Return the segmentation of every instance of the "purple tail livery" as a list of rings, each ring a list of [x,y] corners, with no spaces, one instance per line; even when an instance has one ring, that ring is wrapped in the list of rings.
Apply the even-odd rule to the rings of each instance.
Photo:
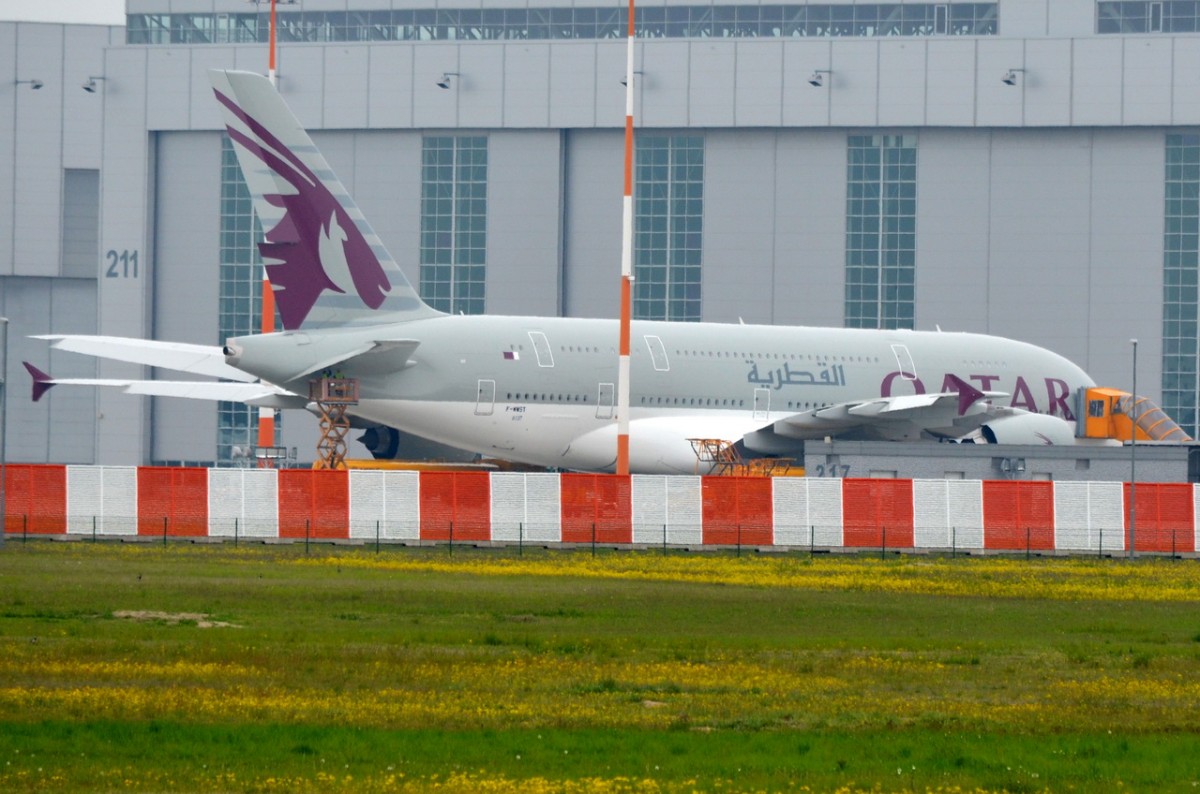
[[[265,78],[253,73],[213,70],[210,77],[249,192],[266,235],[258,245],[286,330],[400,321],[438,315],[421,300],[293,114]]]

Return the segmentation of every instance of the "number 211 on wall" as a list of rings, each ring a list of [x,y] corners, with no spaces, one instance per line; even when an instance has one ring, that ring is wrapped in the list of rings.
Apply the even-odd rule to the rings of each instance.
[[[139,278],[139,252],[127,250],[118,251],[111,249],[105,253],[105,259],[108,264],[105,271],[105,278]]]

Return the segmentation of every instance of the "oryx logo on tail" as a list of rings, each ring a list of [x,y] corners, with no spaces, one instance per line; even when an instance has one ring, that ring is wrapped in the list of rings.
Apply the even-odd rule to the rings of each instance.
[[[226,128],[233,143],[252,155],[296,191],[265,193],[262,200],[283,210],[282,218],[265,234],[266,240],[259,245],[285,328],[299,328],[325,290],[345,294],[353,287],[364,305],[371,309],[380,309],[391,287],[383,266],[353,219],[321,179],[273,134],[220,91],[215,90],[217,100],[249,130],[250,135],[228,124]]]

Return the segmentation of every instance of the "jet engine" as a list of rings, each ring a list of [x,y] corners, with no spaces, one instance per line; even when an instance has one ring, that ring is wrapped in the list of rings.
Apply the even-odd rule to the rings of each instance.
[[[435,442],[407,433],[385,425],[372,424],[364,428],[364,433],[357,439],[376,460],[440,461],[445,462],[472,462],[478,457],[475,453]]]
[[[1076,443],[1074,425],[1066,420],[1045,414],[1029,413],[1022,413],[1000,417],[989,421],[980,427],[983,438],[990,444],[1031,445],[1072,445]]]
[[[357,439],[371,454],[376,459],[392,460],[396,458],[399,450],[400,440],[398,431],[393,428],[382,425],[374,425],[366,429],[362,436]]]

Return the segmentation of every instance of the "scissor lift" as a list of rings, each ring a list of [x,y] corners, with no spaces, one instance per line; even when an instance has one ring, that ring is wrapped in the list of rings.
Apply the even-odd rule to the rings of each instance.
[[[696,473],[717,476],[783,476],[788,474],[792,460],[785,458],[765,458],[743,459],[734,442],[720,439],[694,438],[688,439],[697,457]]]
[[[320,469],[338,469],[345,468],[344,462],[347,449],[345,439],[350,427],[346,412],[347,408],[359,402],[359,385],[357,379],[337,377],[324,377],[310,381],[309,399],[317,405],[321,415],[320,422],[321,436],[317,446],[318,458],[313,467]]]

